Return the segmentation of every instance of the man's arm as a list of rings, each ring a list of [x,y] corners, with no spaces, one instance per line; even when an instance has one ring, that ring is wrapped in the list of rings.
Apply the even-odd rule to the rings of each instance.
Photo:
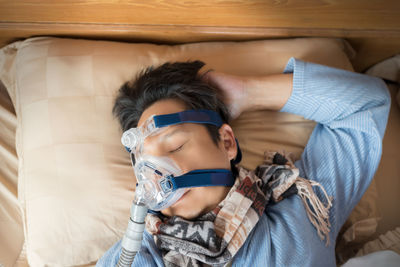
[[[280,111],[295,113],[318,123],[312,133],[300,160],[295,163],[300,170],[300,174],[310,179],[320,182],[334,199],[331,214],[332,234],[337,234],[343,224],[368,187],[374,175],[379,163],[382,151],[382,142],[390,108],[390,94],[382,80],[369,76],[293,59],[291,59],[285,69],[285,73],[293,73],[293,88],[291,97]]]
[[[247,77],[245,83],[245,89],[247,93],[247,97],[245,110],[265,110],[265,109],[278,111],[282,109],[287,102],[292,93],[293,81],[293,73],[287,73],[285,74],[276,74],[260,77]]]
[[[230,112],[232,119],[237,118],[242,112],[250,110],[262,110],[266,109],[271,110],[280,110],[285,105],[291,94],[293,81],[293,74],[276,74],[264,76],[257,76],[253,77],[249,76],[243,77],[212,71],[200,75],[204,81],[215,87],[221,89],[224,94],[224,101]]]
[[[301,176],[321,183],[329,194],[334,197],[333,206],[330,213],[330,220],[332,225],[331,240],[335,239],[340,228],[369,185],[378,166],[382,151],[382,141],[387,121],[390,104],[390,96],[386,87],[382,80],[365,75],[298,60],[291,58],[285,70],[285,74],[262,77],[242,78],[242,82],[223,90],[228,92],[233,88],[234,95],[241,91],[242,99],[247,103],[241,105],[241,112],[248,109],[267,109],[293,113],[318,122],[299,161],[294,164],[299,168]]]

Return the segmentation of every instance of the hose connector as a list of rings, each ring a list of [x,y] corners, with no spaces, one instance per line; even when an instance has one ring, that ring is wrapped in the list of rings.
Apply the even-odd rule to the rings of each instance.
[[[132,263],[137,252],[140,250],[143,238],[143,234],[145,227],[145,218],[147,214],[148,209],[146,205],[140,201],[136,201],[136,198],[131,207],[131,213],[130,218],[127,229],[121,243],[122,247],[122,251],[117,266],[120,267],[130,267]]]

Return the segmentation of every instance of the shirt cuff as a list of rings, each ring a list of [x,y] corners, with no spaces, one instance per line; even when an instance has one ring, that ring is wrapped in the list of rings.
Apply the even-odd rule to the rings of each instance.
[[[305,62],[298,59],[292,57],[289,60],[285,68],[283,73],[287,74],[288,73],[293,73],[293,82],[292,91],[291,95],[286,103],[280,111],[285,112],[292,113],[300,115],[304,115],[304,99],[303,101],[304,93],[304,76]]]

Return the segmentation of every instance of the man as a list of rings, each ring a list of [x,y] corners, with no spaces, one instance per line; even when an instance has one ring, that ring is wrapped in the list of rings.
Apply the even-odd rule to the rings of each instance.
[[[390,96],[385,85],[381,80],[364,75],[306,62],[291,58],[283,74],[270,75],[263,77],[238,77],[217,72],[197,73],[204,64],[198,61],[183,63],[167,63],[155,69],[148,69],[135,80],[122,85],[114,107],[114,113],[119,119],[124,131],[134,128],[142,129],[148,122],[167,114],[197,113],[204,109],[219,115],[221,122],[214,125],[207,119],[201,123],[195,119],[180,121],[155,134],[144,135],[140,152],[155,158],[169,158],[180,170],[178,177],[190,177],[185,175],[197,170],[225,170],[233,174],[234,184],[224,183],[201,186],[200,178],[194,187],[180,189],[183,193],[176,200],[147,216],[147,223],[141,250],[136,256],[133,266],[200,266],[204,265],[223,266],[229,264],[233,266],[335,266],[335,240],[341,227],[368,187],[378,166],[382,150],[382,142],[390,106]],[[253,172],[234,166],[239,160],[239,147],[228,121],[246,110],[266,109],[293,113],[318,122],[300,159],[293,164],[283,155],[272,153],[265,163]],[[115,265],[120,255],[121,245],[119,241],[98,262],[99,267]],[[319,185],[320,189],[313,191],[312,185]]]

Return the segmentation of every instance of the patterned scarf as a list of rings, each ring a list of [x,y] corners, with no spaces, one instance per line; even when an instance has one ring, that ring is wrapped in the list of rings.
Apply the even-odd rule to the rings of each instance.
[[[265,162],[253,171],[248,171],[243,168],[239,168],[239,174],[234,185],[228,193],[225,199],[213,210],[191,221],[175,216],[169,218],[150,214],[146,218],[146,230],[154,235],[155,242],[162,251],[164,264],[168,267],[183,266],[224,266],[231,260],[245,242],[248,236],[259,220],[269,202],[278,202],[292,195],[297,194],[301,197],[311,223],[316,227],[318,234],[322,240],[326,239],[326,245],[329,245],[329,210],[332,200],[319,183],[299,177],[299,171],[294,165],[290,155],[276,152],[265,152]],[[319,186],[324,194],[327,203],[324,205],[318,198],[311,186]]]

